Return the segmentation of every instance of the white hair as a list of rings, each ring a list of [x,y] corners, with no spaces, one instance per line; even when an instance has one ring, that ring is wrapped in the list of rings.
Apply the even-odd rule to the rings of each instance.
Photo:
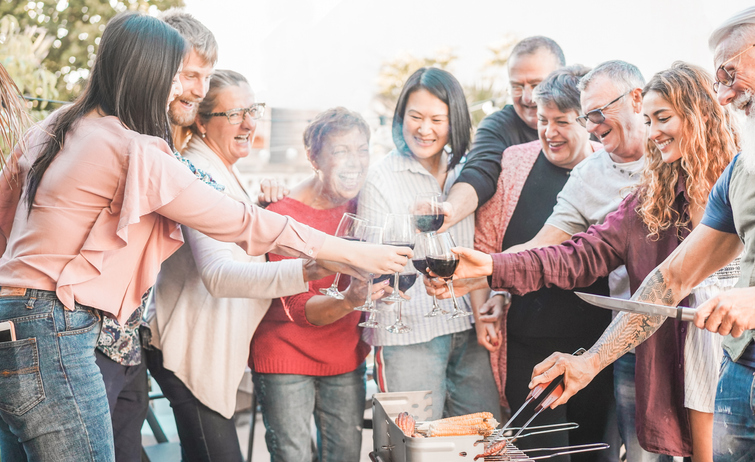
[[[711,51],[715,51],[718,46],[725,40],[730,39],[734,39],[736,43],[740,44],[748,39],[752,41],[755,36],[755,5],[739,12],[728,19],[718,26],[711,34],[708,43]]]

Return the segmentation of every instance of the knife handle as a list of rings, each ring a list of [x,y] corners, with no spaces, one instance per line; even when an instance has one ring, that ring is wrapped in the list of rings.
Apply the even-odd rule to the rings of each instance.
[[[677,314],[676,319],[683,321],[693,321],[696,312],[696,308],[678,307],[677,310]]]

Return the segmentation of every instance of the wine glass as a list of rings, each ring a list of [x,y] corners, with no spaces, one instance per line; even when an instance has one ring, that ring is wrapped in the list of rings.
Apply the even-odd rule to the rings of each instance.
[[[345,213],[340,220],[335,236],[351,241],[361,241],[363,238],[367,221],[351,213]],[[338,285],[340,277],[340,273],[336,273],[333,283],[330,287],[326,288],[320,289],[320,293],[339,300],[345,299],[338,289]]]
[[[428,271],[428,267],[426,259],[430,246],[430,240],[432,237],[432,233],[421,233],[416,236],[414,254],[412,261],[414,267],[428,279],[431,278]],[[443,314],[448,314],[448,312],[442,309],[438,303],[437,298],[433,294],[433,309],[424,315],[426,317],[434,317]]]
[[[440,193],[420,193],[415,196],[415,200],[412,206],[411,210],[413,214],[413,219],[416,229],[423,233],[426,232],[436,232],[441,228],[444,222],[444,218],[442,204],[442,197]]]
[[[417,272],[410,259],[407,263],[403,270],[397,277],[398,282],[395,294],[398,294],[398,290],[405,293],[411,288],[416,281],[417,277]],[[394,324],[386,327],[386,330],[391,333],[398,334],[408,333],[412,330],[410,326],[406,325],[403,321],[402,316],[402,306],[404,299],[400,296],[397,305],[397,316]]]
[[[450,250],[456,246],[450,233],[441,233],[439,234],[432,234],[429,239],[430,247],[426,260],[430,270],[444,280],[451,293],[454,308],[450,316],[450,319],[473,315],[472,313],[460,309],[454,293],[452,278],[453,274],[459,263],[458,256]]]
[[[383,228],[378,226],[366,226],[364,234],[364,242],[375,244],[382,244]],[[378,312],[374,307],[375,305],[372,299],[373,276],[372,272],[369,276],[367,294],[365,302],[362,306],[355,307],[354,310],[373,313]],[[359,325],[363,327],[369,327],[362,325],[366,323],[360,323]]]
[[[384,227],[383,240],[383,244],[388,245],[409,247],[413,249],[415,232],[412,220],[412,215],[408,214],[388,214]],[[384,298],[383,301],[396,302],[404,300],[399,294],[398,284],[399,286],[399,273],[394,273],[394,290],[392,294]]]

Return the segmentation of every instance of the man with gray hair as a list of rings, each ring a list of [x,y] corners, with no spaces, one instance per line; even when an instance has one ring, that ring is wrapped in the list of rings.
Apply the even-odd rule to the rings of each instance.
[[[725,353],[717,390],[713,434],[713,455],[716,462],[743,461],[755,460],[755,338],[755,206],[755,90],[755,7],[750,7],[727,20],[712,33],[709,44],[713,51],[716,70],[714,87],[721,105],[731,104],[734,109],[744,113],[745,125],[742,135],[742,149],[720,177],[710,194],[702,221],[667,259],[649,274],[637,292],[644,302],[675,306],[696,286],[712,273],[726,265],[744,251],[741,263],[741,276],[736,289],[721,293],[697,308],[694,320],[695,325],[726,336],[723,343]],[[538,367],[548,369],[532,379],[534,384],[565,373],[566,392],[557,403],[564,402],[591,381],[598,372],[627,349],[637,345],[654,333],[666,319],[661,316],[632,315],[613,326],[589,352],[579,358],[555,353]]]
[[[534,36],[523,39],[515,45],[507,62],[512,104],[486,117],[478,126],[473,144],[462,172],[450,191],[446,201],[446,216],[441,231],[446,230],[463,219],[489,200],[495,192],[501,169],[502,152],[510,146],[538,140],[536,105],[532,98],[533,89],[551,72],[565,65],[565,60],[563,52],[558,44],[550,38],[542,36]],[[466,153],[454,153],[454,155],[463,155]]]

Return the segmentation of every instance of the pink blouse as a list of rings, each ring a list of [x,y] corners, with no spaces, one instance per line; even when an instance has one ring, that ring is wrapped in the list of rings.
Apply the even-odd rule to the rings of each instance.
[[[259,255],[270,251],[289,256],[315,258],[326,235],[286,217],[235,201],[201,182],[171,154],[170,148],[163,140],[126,129],[116,117],[83,118],[66,138],[62,149],[44,174],[29,215],[24,194],[29,169],[41,151],[54,115],[27,133],[25,155],[18,147],[0,179],[0,285],[55,291],[64,306],[71,308],[75,302],[111,313],[122,323],[139,306],[143,293],[154,284],[162,262],[183,244],[179,222],[219,240],[238,243],[249,255]]]

